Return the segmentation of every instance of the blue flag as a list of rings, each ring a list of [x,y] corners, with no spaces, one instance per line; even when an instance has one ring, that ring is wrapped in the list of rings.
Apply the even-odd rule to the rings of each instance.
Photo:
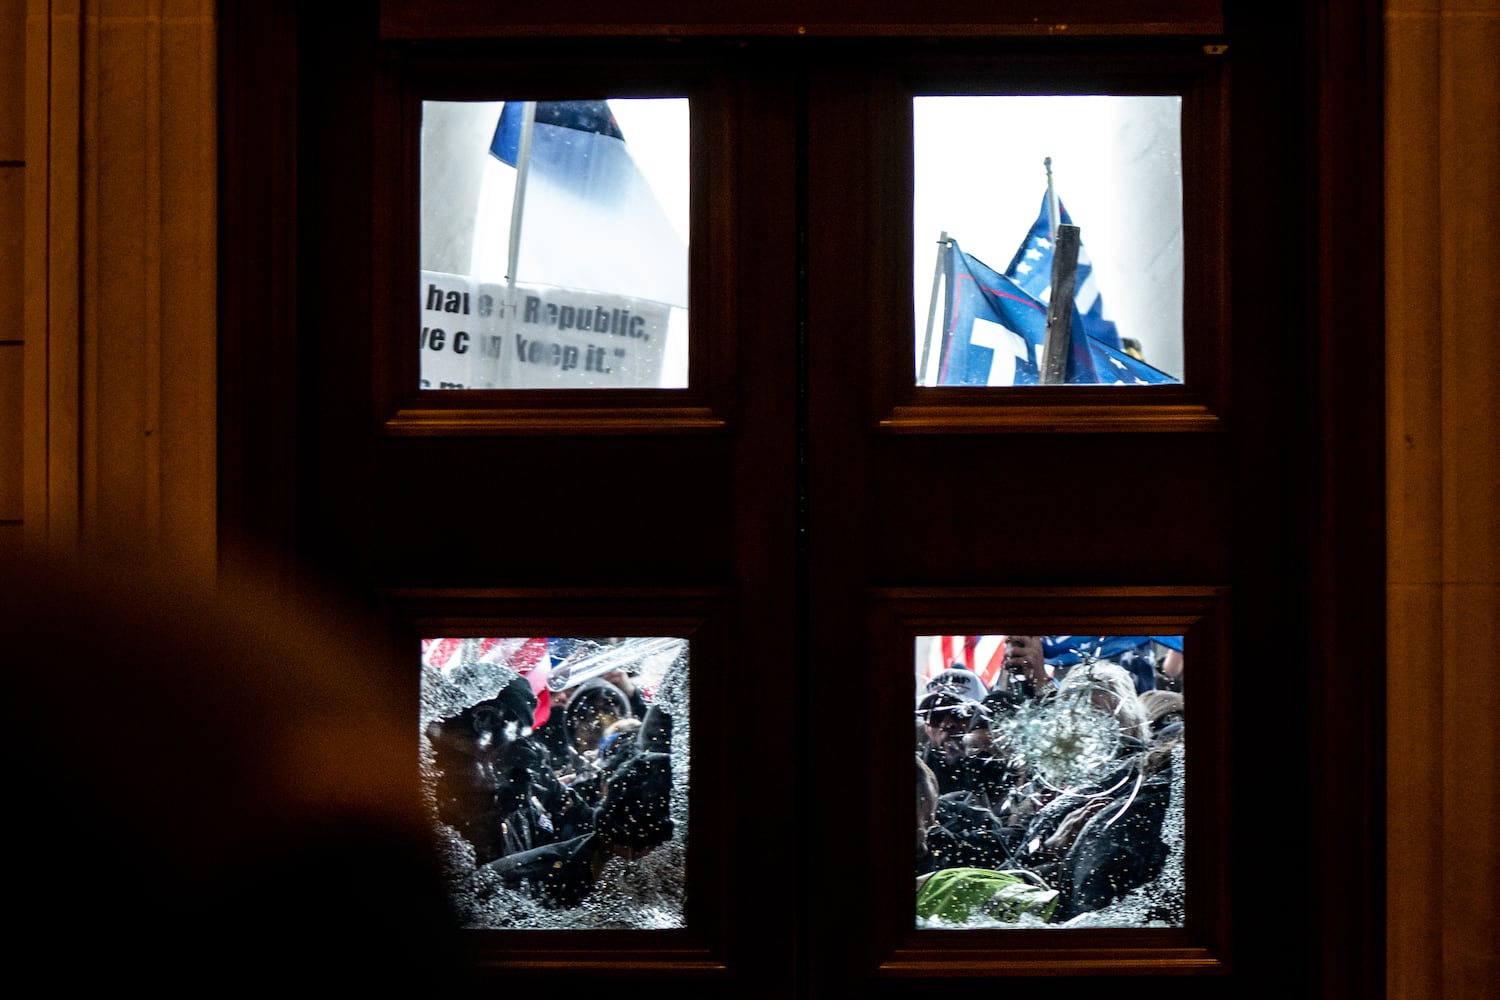
[[[523,221],[516,269],[518,281],[614,294],[687,307],[687,245],[674,228],[631,154],[607,100],[576,101],[536,102],[530,141],[527,180],[521,207]],[[517,167],[525,102],[507,100],[502,107],[489,149],[496,160]],[[509,262],[475,258],[475,268],[508,274]],[[498,238],[486,245],[488,253],[497,254],[506,244]],[[509,217],[495,219],[494,231],[504,233]]]
[[[1070,667],[1081,662],[1085,658],[1110,660],[1120,665],[1131,675],[1138,693],[1155,689],[1155,659],[1152,647],[1153,641],[1180,652],[1182,648],[1182,636],[1091,636],[1072,635],[1068,636],[1040,636],[1042,651],[1047,663],[1054,668],[1057,675],[1064,675]]]
[[[1179,383],[1178,379],[1121,350],[1109,346],[1090,337],[1098,380],[1102,384],[1148,384]]]
[[[1039,215],[1004,273],[1037,299],[1045,303],[1049,300],[1052,276],[1053,247],[1047,197],[1044,193]],[[1104,318],[1102,299],[1093,275],[1091,261],[1080,241],[1076,272],[1075,302],[1082,317],[1081,325],[1074,327],[1099,342],[1116,349],[1122,346],[1115,323]],[[1059,201],[1059,224],[1073,225],[1065,206]]]
[[[1057,666],[1067,666],[1080,662],[1084,653],[1092,658],[1117,660],[1123,654],[1155,642],[1178,651],[1182,651],[1182,636],[1135,635],[1125,636],[1055,635],[1039,637],[1044,657],[1048,663]]]
[[[946,248],[947,299],[940,365],[936,384],[982,386],[1039,384],[1048,308],[1016,282],[962,251],[954,240]],[[1098,382],[1094,353],[1086,337],[1071,336],[1064,381],[1073,385]],[[1080,318],[1075,310],[1072,329],[1079,329]]]
[[[607,136],[624,142],[624,137],[606,100],[535,102],[534,125],[550,127],[541,133],[544,137],[543,145],[571,146],[570,137],[554,129],[569,129],[577,132]],[[503,105],[489,151],[502,161],[513,166],[517,165],[524,102],[508,101]],[[578,149],[587,154],[586,146]],[[533,157],[538,154],[534,144]]]

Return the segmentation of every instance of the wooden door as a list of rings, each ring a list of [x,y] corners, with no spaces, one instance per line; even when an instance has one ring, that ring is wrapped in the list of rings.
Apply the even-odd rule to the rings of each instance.
[[[1313,168],[1349,154],[1309,147],[1318,75],[1300,71],[1313,30],[1204,9],[1055,38],[1018,16],[943,20],[909,9],[897,30],[836,13],[812,31],[788,17],[729,26],[709,16],[495,19],[464,4],[387,4],[334,15],[239,10],[224,22],[270,42],[294,77],[267,80],[284,104],[228,103],[226,184],[248,184],[255,163],[290,186],[260,190],[225,233],[227,296],[250,310],[226,319],[225,437],[227,542],[269,536],[283,551],[406,615],[475,624],[695,631],[689,921],[683,932],[485,933],[486,971],[527,988],[649,988],[653,995],[916,996],[940,976],[961,989],[1043,988],[1069,996],[1109,987],[1174,995],[1369,995],[1373,849],[1365,748],[1373,695],[1344,691],[1323,657],[1360,629],[1343,587],[1379,557],[1345,558],[1380,504],[1359,453],[1380,431],[1343,424],[1333,403],[1357,396],[1367,371],[1326,366],[1348,340],[1319,310],[1342,280],[1288,241],[1333,189]],[[908,858],[910,638],[932,631],[1071,624],[1145,633],[1176,625],[1198,652],[1187,926],[1114,931],[916,933],[912,926]],[[418,392],[405,337],[415,259],[411,101],[426,87],[453,93],[527,83],[564,92],[583,86],[690,94],[694,104],[691,378],[687,391],[449,395]],[[1132,398],[1130,389],[916,390],[911,381],[911,96],[1009,86],[1059,92],[1167,87],[1190,103],[1186,384]],[[226,59],[230,85],[265,79],[262,66]]]

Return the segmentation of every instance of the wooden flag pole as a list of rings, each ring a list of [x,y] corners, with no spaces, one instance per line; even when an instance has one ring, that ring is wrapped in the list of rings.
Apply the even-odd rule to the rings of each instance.
[[[938,240],[939,249],[937,254],[921,361],[918,373],[919,384],[926,386],[935,385],[935,381],[929,378],[930,349],[933,335],[933,329],[939,297],[939,287],[944,271],[944,254],[951,251],[946,231],[942,231]]]
[[[1043,159],[1046,173],[1047,189],[1046,187],[1049,226],[1049,236],[1056,242],[1058,230],[1060,222],[1060,214],[1057,196],[1054,188],[1051,157],[1049,156]]]
[[[1070,325],[1074,304],[1078,253],[1081,242],[1081,232],[1078,226],[1060,224],[1057,229],[1053,251],[1052,281],[1048,309],[1041,378],[1041,385],[1064,384],[1066,379],[1066,363],[1070,348]]]

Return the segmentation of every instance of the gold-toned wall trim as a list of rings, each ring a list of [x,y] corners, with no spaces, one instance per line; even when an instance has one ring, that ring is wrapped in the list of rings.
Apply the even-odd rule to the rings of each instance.
[[[25,529],[28,546],[107,558],[163,558],[206,578],[214,574],[216,543],[216,279],[216,84],[214,4],[209,0],[138,0],[134,3],[31,0],[27,20],[27,139],[25,327]]]
[[[1500,471],[1500,427],[1494,408],[1500,349],[1494,321],[1500,307],[1500,92],[1494,69],[1500,62],[1500,5],[1491,0],[1388,0],[1385,13],[1386,394],[1388,685],[1387,793],[1387,991],[1391,1000],[1489,995],[1500,976],[1500,894],[1494,890],[1500,877],[1500,740],[1495,723],[1500,705],[1490,660],[1500,638],[1500,515],[1495,488]]]

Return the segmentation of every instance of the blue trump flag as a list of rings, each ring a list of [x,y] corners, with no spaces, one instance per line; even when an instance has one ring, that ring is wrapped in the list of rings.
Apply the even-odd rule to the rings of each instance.
[[[1047,197],[1044,193],[1039,214],[1004,273],[1030,294],[1044,303],[1049,300],[1052,276],[1053,250]],[[1121,342],[1115,323],[1104,317],[1102,300],[1088,255],[1080,241],[1076,272],[1075,301],[1083,321],[1075,329],[1112,348],[1120,349]],[[1072,220],[1065,206],[1059,201],[1059,224],[1073,225]]]
[[[936,385],[986,386],[1039,384],[1048,308],[1014,281],[960,250],[956,241],[949,241],[944,252],[947,290],[943,339]],[[1064,380],[1072,384],[1098,382],[1094,353],[1087,338],[1075,335],[1071,339]],[[1080,317],[1075,309],[1072,330],[1079,330]]]
[[[1052,666],[1058,676],[1065,675],[1069,668],[1087,659],[1100,659],[1114,661],[1131,674],[1138,693],[1155,688],[1155,660],[1152,642],[1182,652],[1182,636],[1143,635],[1121,636],[1091,636],[1065,635],[1039,637],[1044,657],[1048,665]]]
[[[1126,652],[1138,649],[1154,642],[1182,652],[1182,636],[1141,635],[1119,636],[1056,635],[1039,637],[1043,655],[1048,663],[1057,666],[1067,666],[1080,662],[1085,655],[1091,658],[1108,659],[1117,659]]]
[[[1179,383],[1178,379],[1123,351],[1107,345],[1093,338],[1089,338],[1099,383],[1104,384],[1148,384]]]

